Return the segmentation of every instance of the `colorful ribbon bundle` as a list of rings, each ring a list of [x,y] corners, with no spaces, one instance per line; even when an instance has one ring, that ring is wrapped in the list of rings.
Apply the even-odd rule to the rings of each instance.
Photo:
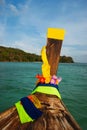
[[[37,92],[41,93],[54,95],[58,97],[60,100],[61,98],[61,96],[58,90],[58,85],[54,84],[47,83],[49,84],[38,83],[38,84],[35,88],[32,93],[33,94],[26,97],[22,98],[21,99],[21,100],[15,104],[18,112],[21,123],[24,123],[33,121],[39,118],[43,113],[43,112],[38,109],[41,108],[41,104],[37,97],[34,95],[32,95]]]

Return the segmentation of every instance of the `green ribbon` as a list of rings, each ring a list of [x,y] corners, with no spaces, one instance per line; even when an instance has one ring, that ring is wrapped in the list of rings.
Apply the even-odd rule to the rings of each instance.
[[[33,120],[26,112],[23,107],[23,106],[19,100],[16,104],[15,102],[15,105],[17,109],[21,123],[23,124],[24,123],[33,121]]]
[[[55,95],[59,98],[61,99],[61,96],[57,88],[49,86],[39,86],[35,88],[32,93],[33,94],[37,92],[43,93],[46,94]]]

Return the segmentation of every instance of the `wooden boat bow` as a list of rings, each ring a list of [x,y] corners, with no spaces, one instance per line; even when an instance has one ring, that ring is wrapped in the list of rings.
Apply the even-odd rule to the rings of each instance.
[[[58,97],[54,95],[50,95],[38,92],[37,91],[34,95],[38,98],[40,102],[42,107],[40,109],[43,113],[41,117],[36,120],[32,122],[21,124],[16,107],[14,106],[4,112],[0,114],[0,129],[3,130],[81,130],[81,129],[78,124],[72,116],[62,101]],[[47,41],[46,50],[47,58],[51,68],[50,67],[50,72],[51,76],[56,75],[58,67],[59,60],[62,43],[64,36],[62,36],[62,39],[55,39],[55,35],[51,38],[52,34],[51,32],[50,36],[48,33],[47,36]],[[55,34],[55,31],[54,33]]]

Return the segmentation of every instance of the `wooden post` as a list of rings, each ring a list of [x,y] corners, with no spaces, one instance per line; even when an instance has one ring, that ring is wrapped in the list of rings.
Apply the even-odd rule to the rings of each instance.
[[[50,72],[51,76],[54,75],[58,74],[57,73],[58,65],[59,63],[60,53],[62,45],[62,42],[64,38],[65,31],[62,29],[49,28],[47,34],[47,47],[46,45],[47,52],[46,50],[48,61],[49,62],[51,69],[50,67]]]
[[[46,46],[47,50],[47,55],[48,61],[50,65],[51,68],[50,71],[51,76],[54,75],[58,74],[57,73],[58,66],[59,62],[60,53],[62,44],[62,40],[50,39],[49,37],[47,40],[47,48]]]

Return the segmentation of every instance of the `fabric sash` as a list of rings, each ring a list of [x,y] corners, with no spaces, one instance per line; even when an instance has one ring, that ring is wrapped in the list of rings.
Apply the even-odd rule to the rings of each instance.
[[[49,86],[43,85],[39,86],[41,85],[37,86],[33,91],[32,94],[36,93],[37,92],[43,93],[46,94],[55,95],[59,98],[61,99],[61,96],[57,88],[52,86],[53,85],[47,85]]]

